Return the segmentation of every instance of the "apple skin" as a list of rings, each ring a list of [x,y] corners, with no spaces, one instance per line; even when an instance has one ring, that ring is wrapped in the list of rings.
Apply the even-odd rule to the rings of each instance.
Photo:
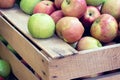
[[[62,10],[65,16],[69,16],[74,17],[81,18],[85,12],[87,8],[87,5],[85,0],[63,0],[61,7]]]
[[[5,77],[3,78],[7,78],[10,74],[11,70],[11,66],[10,66],[9,62],[5,61],[7,60],[0,59],[0,76]]]
[[[4,78],[0,76],[0,80],[6,80]]]
[[[100,41],[106,43],[110,42],[117,36],[118,28],[118,24],[115,18],[109,14],[103,14],[99,16],[94,22],[91,27],[91,30],[90,31],[91,35]]]
[[[100,12],[96,7],[92,6],[88,6],[86,11],[82,18],[81,17],[81,22],[82,22],[85,29],[85,33],[86,35],[90,33],[90,29],[92,24],[95,20],[95,19],[101,15]]]
[[[92,6],[98,6],[104,3],[106,0],[86,0],[87,5]]]
[[[15,2],[15,0],[0,0],[0,8],[6,9],[11,8],[14,6]]]
[[[61,9],[61,5],[63,1],[64,0],[55,0],[54,3],[57,9]]]
[[[93,37],[89,36],[84,36],[86,37],[83,37],[78,41],[77,48],[78,51],[82,50],[86,50],[91,49],[102,47],[102,46],[101,42]]]
[[[34,38],[48,38],[54,35],[55,29],[55,23],[52,18],[52,17],[47,14],[43,13],[35,13],[37,14],[33,14],[32,17],[31,15],[28,21],[28,30]]]
[[[21,0],[20,3],[20,9],[27,14],[33,14],[33,10],[36,4],[42,0]]]
[[[120,0],[106,0],[106,1],[102,7],[102,11],[101,9],[102,14],[106,13],[111,15],[117,19],[118,20],[119,19],[120,21]]]
[[[56,10],[55,7],[54,3],[51,1],[42,1],[38,3],[34,8],[33,12],[34,14],[37,13],[45,13],[49,15]]]
[[[64,17],[64,15],[62,11],[63,10],[57,10],[55,11],[50,15],[53,19],[56,24],[58,21],[59,20],[63,17]]]
[[[66,42],[69,43],[73,43],[79,40],[82,36],[84,32],[84,28],[82,24],[79,20],[78,18],[74,17],[64,17],[62,18],[57,22],[56,27],[56,32],[58,36]]]

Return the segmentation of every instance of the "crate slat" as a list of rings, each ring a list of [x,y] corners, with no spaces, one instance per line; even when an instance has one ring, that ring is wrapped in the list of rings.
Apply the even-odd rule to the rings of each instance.
[[[29,38],[37,45],[47,53],[49,53],[47,54],[53,58],[56,58],[65,56],[75,54],[73,53],[77,53],[77,51],[68,44],[66,43],[62,40],[55,36],[48,39],[36,39],[32,38],[29,32],[28,33],[27,24],[28,20],[30,16],[23,13],[19,8],[15,7],[16,8],[13,8],[9,10],[8,9],[6,10],[1,10],[1,13],[13,24],[23,33]]]
[[[0,33],[8,42],[19,54],[35,71],[45,80],[46,80],[48,75],[49,75],[48,72],[48,63],[49,61],[47,57],[42,53],[34,46],[21,34],[11,25],[7,22],[4,18],[0,17],[0,23],[2,27],[0,27]],[[43,74],[45,73],[46,75]]]
[[[110,46],[111,48],[104,49],[99,51],[97,50],[96,52],[95,50],[87,53],[86,54],[82,54],[82,51],[81,54],[78,54],[71,56],[66,57],[62,59],[58,59],[51,61],[49,68],[50,70],[50,75],[51,79],[49,80],[66,80],[82,77],[90,75],[94,75],[95,74],[104,72],[109,71],[120,68],[120,54],[119,52],[120,48],[120,44],[116,44],[118,45]],[[54,79],[53,76],[57,76],[58,77]]]
[[[17,59],[16,56],[12,53],[0,42],[0,57],[5,60],[9,62],[11,66],[12,70],[12,71],[19,80],[38,80],[38,78],[27,68],[22,64],[20,60]],[[23,73],[24,73],[24,74],[23,75]]]
[[[96,80],[120,80],[120,74],[116,74],[118,75],[112,75],[104,78],[98,79]]]
[[[120,68],[120,54],[119,52],[120,44],[112,45],[113,46],[108,46],[97,49],[87,50],[83,51],[79,51],[79,52],[71,47],[71,46],[60,39],[56,36],[53,37],[48,39],[33,39],[27,30],[27,23],[29,16],[23,13],[18,7],[13,7],[15,8],[5,10],[1,10],[1,12],[3,16],[0,17],[0,25],[5,27],[0,27],[0,34],[2,34],[19,54],[20,54],[29,65],[41,76],[43,80],[68,80],[81,77],[92,75],[99,73],[116,69]],[[29,38],[33,43],[32,43],[27,39]],[[10,25],[9,22],[10,21],[13,25]],[[4,18],[6,17],[9,21],[8,21]],[[41,51],[37,48],[41,48]],[[35,43],[36,45],[32,44]],[[35,46],[37,45],[38,47]],[[76,53],[78,54],[73,54]]]

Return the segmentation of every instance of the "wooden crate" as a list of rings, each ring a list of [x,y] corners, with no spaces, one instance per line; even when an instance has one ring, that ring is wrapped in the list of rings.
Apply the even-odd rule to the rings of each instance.
[[[120,52],[119,54],[120,48],[120,44],[118,44],[107,46],[97,49],[88,50],[82,51],[78,51],[73,48],[68,44],[63,41],[56,36],[55,35],[52,37],[48,39],[38,39],[32,38],[27,28],[27,22],[30,16],[22,12],[19,8],[20,7],[15,7],[11,9],[0,9],[0,11],[2,14],[0,17],[0,33],[10,44],[28,64],[32,67],[34,71],[40,75],[43,80],[68,80],[95,74],[120,68]],[[24,78],[20,80],[28,80],[28,79],[24,79]],[[31,80],[36,80],[34,79],[29,79]],[[108,79],[104,79],[102,80],[106,80]],[[23,73],[24,75],[24,70]]]
[[[0,57],[10,63],[12,70],[12,71],[19,80],[38,80],[38,78],[25,66],[14,54],[10,52],[6,46],[1,42],[0,43]]]

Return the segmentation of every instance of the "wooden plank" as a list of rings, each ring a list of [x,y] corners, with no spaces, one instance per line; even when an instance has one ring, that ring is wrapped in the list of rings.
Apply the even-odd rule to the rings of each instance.
[[[116,75],[113,75],[106,77],[98,79],[95,80],[120,80],[120,73]]]
[[[11,66],[12,70],[12,71],[19,80],[39,80],[31,71],[22,64],[20,60],[19,61],[13,53],[11,53],[0,41],[0,57],[5,60],[9,62]]]
[[[5,20],[3,19],[5,18],[0,17],[0,25],[1,25],[0,29],[0,33],[8,42],[19,54],[35,71],[36,72],[43,78],[41,79],[47,80],[47,79],[49,75],[48,69],[48,65],[49,59],[42,53],[31,43],[20,33],[12,26]]]
[[[103,72],[112,70],[120,68],[120,51],[119,53],[120,48],[120,44],[116,44],[115,46],[110,46],[110,47],[109,49],[107,45],[106,48],[108,49],[100,49],[100,51],[96,50],[95,52],[95,50],[90,52],[89,51],[85,52],[87,53],[81,52],[78,54],[71,56],[60,59],[57,59],[50,62],[49,70],[50,74],[50,80],[66,80],[73,79],[86,76],[91,75],[92,75]]]
[[[77,53],[77,51],[68,44],[66,43],[62,40],[55,36],[48,39],[35,39],[31,37],[30,33],[29,33],[27,28],[27,24],[29,17],[29,15],[24,14],[19,8],[15,7],[14,8],[5,10],[4,8],[4,10],[0,10],[3,15],[13,24],[23,33],[29,38],[37,45],[47,53],[49,53],[47,54],[53,58],[64,57],[62,56],[72,55],[73,53]]]

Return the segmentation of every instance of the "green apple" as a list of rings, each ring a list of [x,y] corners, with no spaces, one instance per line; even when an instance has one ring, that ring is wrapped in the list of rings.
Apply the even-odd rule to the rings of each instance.
[[[78,41],[77,47],[77,50],[85,50],[97,48],[102,47],[102,46],[101,42],[93,37],[87,36],[83,37]]]
[[[36,4],[42,0],[21,0],[20,2],[20,6],[21,10],[28,14],[32,14],[33,12],[33,10]]]
[[[34,38],[48,38],[54,35],[55,29],[55,23],[51,16],[47,15],[49,14],[41,13],[36,13],[38,14],[34,14],[31,16],[30,17],[28,21],[28,30]]]
[[[7,61],[0,59],[0,60],[0,76],[4,77],[8,77],[9,73],[10,75],[11,69],[10,65]]]
[[[107,0],[86,0],[87,4],[93,6],[98,6],[105,2]]]

